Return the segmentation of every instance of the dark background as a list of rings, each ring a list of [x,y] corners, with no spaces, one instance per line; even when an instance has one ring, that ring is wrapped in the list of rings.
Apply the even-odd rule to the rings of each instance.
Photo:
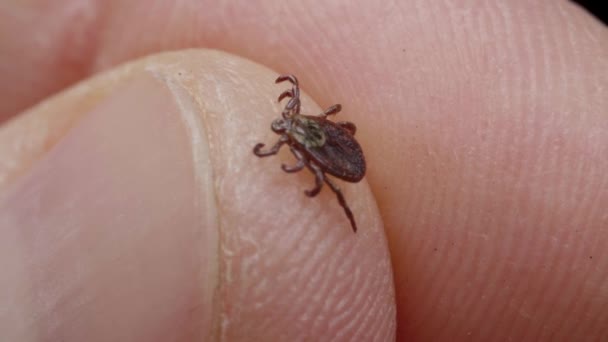
[[[608,7],[608,2],[604,0],[605,1],[599,0],[576,0],[572,1],[578,4],[594,15],[599,19],[606,25],[608,25],[608,17],[606,7]]]

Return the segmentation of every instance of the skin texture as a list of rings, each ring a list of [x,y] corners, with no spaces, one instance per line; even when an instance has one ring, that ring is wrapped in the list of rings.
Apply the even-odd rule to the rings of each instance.
[[[245,339],[248,332],[259,338],[366,338],[408,340],[608,340],[608,144],[608,35],[605,27],[568,2],[522,2],[418,1],[352,5],[346,1],[244,4],[191,1],[171,2],[66,1],[62,4],[4,2],[0,7],[0,32],[20,32],[3,37],[0,58],[0,114],[17,118],[0,129],[0,216],[2,288],[0,299],[0,308],[0,331],[8,331],[9,340],[79,340],[94,333],[101,339],[119,337],[145,340],[154,335],[190,341],[202,337],[230,340]],[[277,160],[246,160],[243,150],[274,137],[267,127],[281,110],[273,101],[282,89],[271,84],[278,73],[295,73],[306,91],[320,106],[308,101],[304,112],[316,113],[334,103],[344,104],[340,119],[357,123],[357,138],[366,154],[369,169],[364,183],[343,187],[360,226],[354,237],[331,193],[323,191],[320,201],[307,199],[300,191],[311,186],[311,176],[282,174]],[[21,112],[67,85],[146,54],[190,47],[215,47],[269,66],[277,73],[239,59],[188,52],[149,59],[130,71],[118,71],[65,93],[29,111]],[[107,159],[85,160],[69,142],[89,138],[88,146]],[[210,90],[180,84],[173,68],[214,85]],[[103,325],[127,307],[133,310],[110,329]],[[196,140],[196,122],[175,119],[199,117],[206,139]],[[60,209],[46,210],[45,203],[65,203]],[[103,123],[98,112],[116,114]],[[72,165],[92,165],[83,174]],[[55,191],[40,184],[62,184]],[[147,121],[144,112],[158,113]],[[392,265],[388,265],[385,235]],[[334,324],[320,323],[332,316]]]

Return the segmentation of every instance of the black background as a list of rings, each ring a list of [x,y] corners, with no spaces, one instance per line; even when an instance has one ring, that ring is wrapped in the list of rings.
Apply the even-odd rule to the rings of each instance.
[[[608,7],[608,1],[596,0],[576,0],[572,2],[574,2],[585,8],[589,12],[591,13],[603,22],[605,25],[608,24],[608,17],[606,7]]]

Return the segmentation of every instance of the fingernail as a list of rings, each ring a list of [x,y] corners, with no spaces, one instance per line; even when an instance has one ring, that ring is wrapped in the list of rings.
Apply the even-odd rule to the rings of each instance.
[[[187,98],[180,99],[161,81],[149,74],[143,74],[119,87],[93,110],[85,115],[25,176],[13,183],[0,199],[0,269],[9,271],[0,286],[8,292],[0,296],[0,309],[21,302],[20,309],[0,311],[0,330],[13,341],[27,337],[48,340],[103,340],[173,340],[187,337],[194,340],[204,338],[212,322],[212,295],[216,280],[217,231],[213,198],[204,166],[194,170],[193,154],[198,153],[197,160],[208,160],[202,148],[193,149],[193,135],[205,136],[186,122],[184,115],[193,115]],[[197,144],[206,144],[206,139],[197,139]]]

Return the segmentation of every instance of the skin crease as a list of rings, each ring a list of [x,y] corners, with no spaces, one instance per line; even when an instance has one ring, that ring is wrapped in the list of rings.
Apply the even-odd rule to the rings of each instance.
[[[606,56],[607,29],[581,10],[567,2],[507,2],[417,1],[351,6],[345,2],[319,3],[208,4],[198,1],[168,2],[97,2],[65,1],[64,6],[1,4],[0,32],[24,32],[5,42],[0,56],[2,113],[10,117],[70,83],[120,63],[153,52],[197,46],[219,48],[279,70],[297,74],[304,89],[323,107],[342,102],[344,118],[358,125],[357,137],[364,149],[369,167],[366,179],[379,206],[391,254],[396,297],[398,340],[602,340],[608,338],[608,245],[608,137]],[[26,18],[41,18],[37,27],[26,25]],[[44,38],[28,39],[32,30],[43,32]]]

